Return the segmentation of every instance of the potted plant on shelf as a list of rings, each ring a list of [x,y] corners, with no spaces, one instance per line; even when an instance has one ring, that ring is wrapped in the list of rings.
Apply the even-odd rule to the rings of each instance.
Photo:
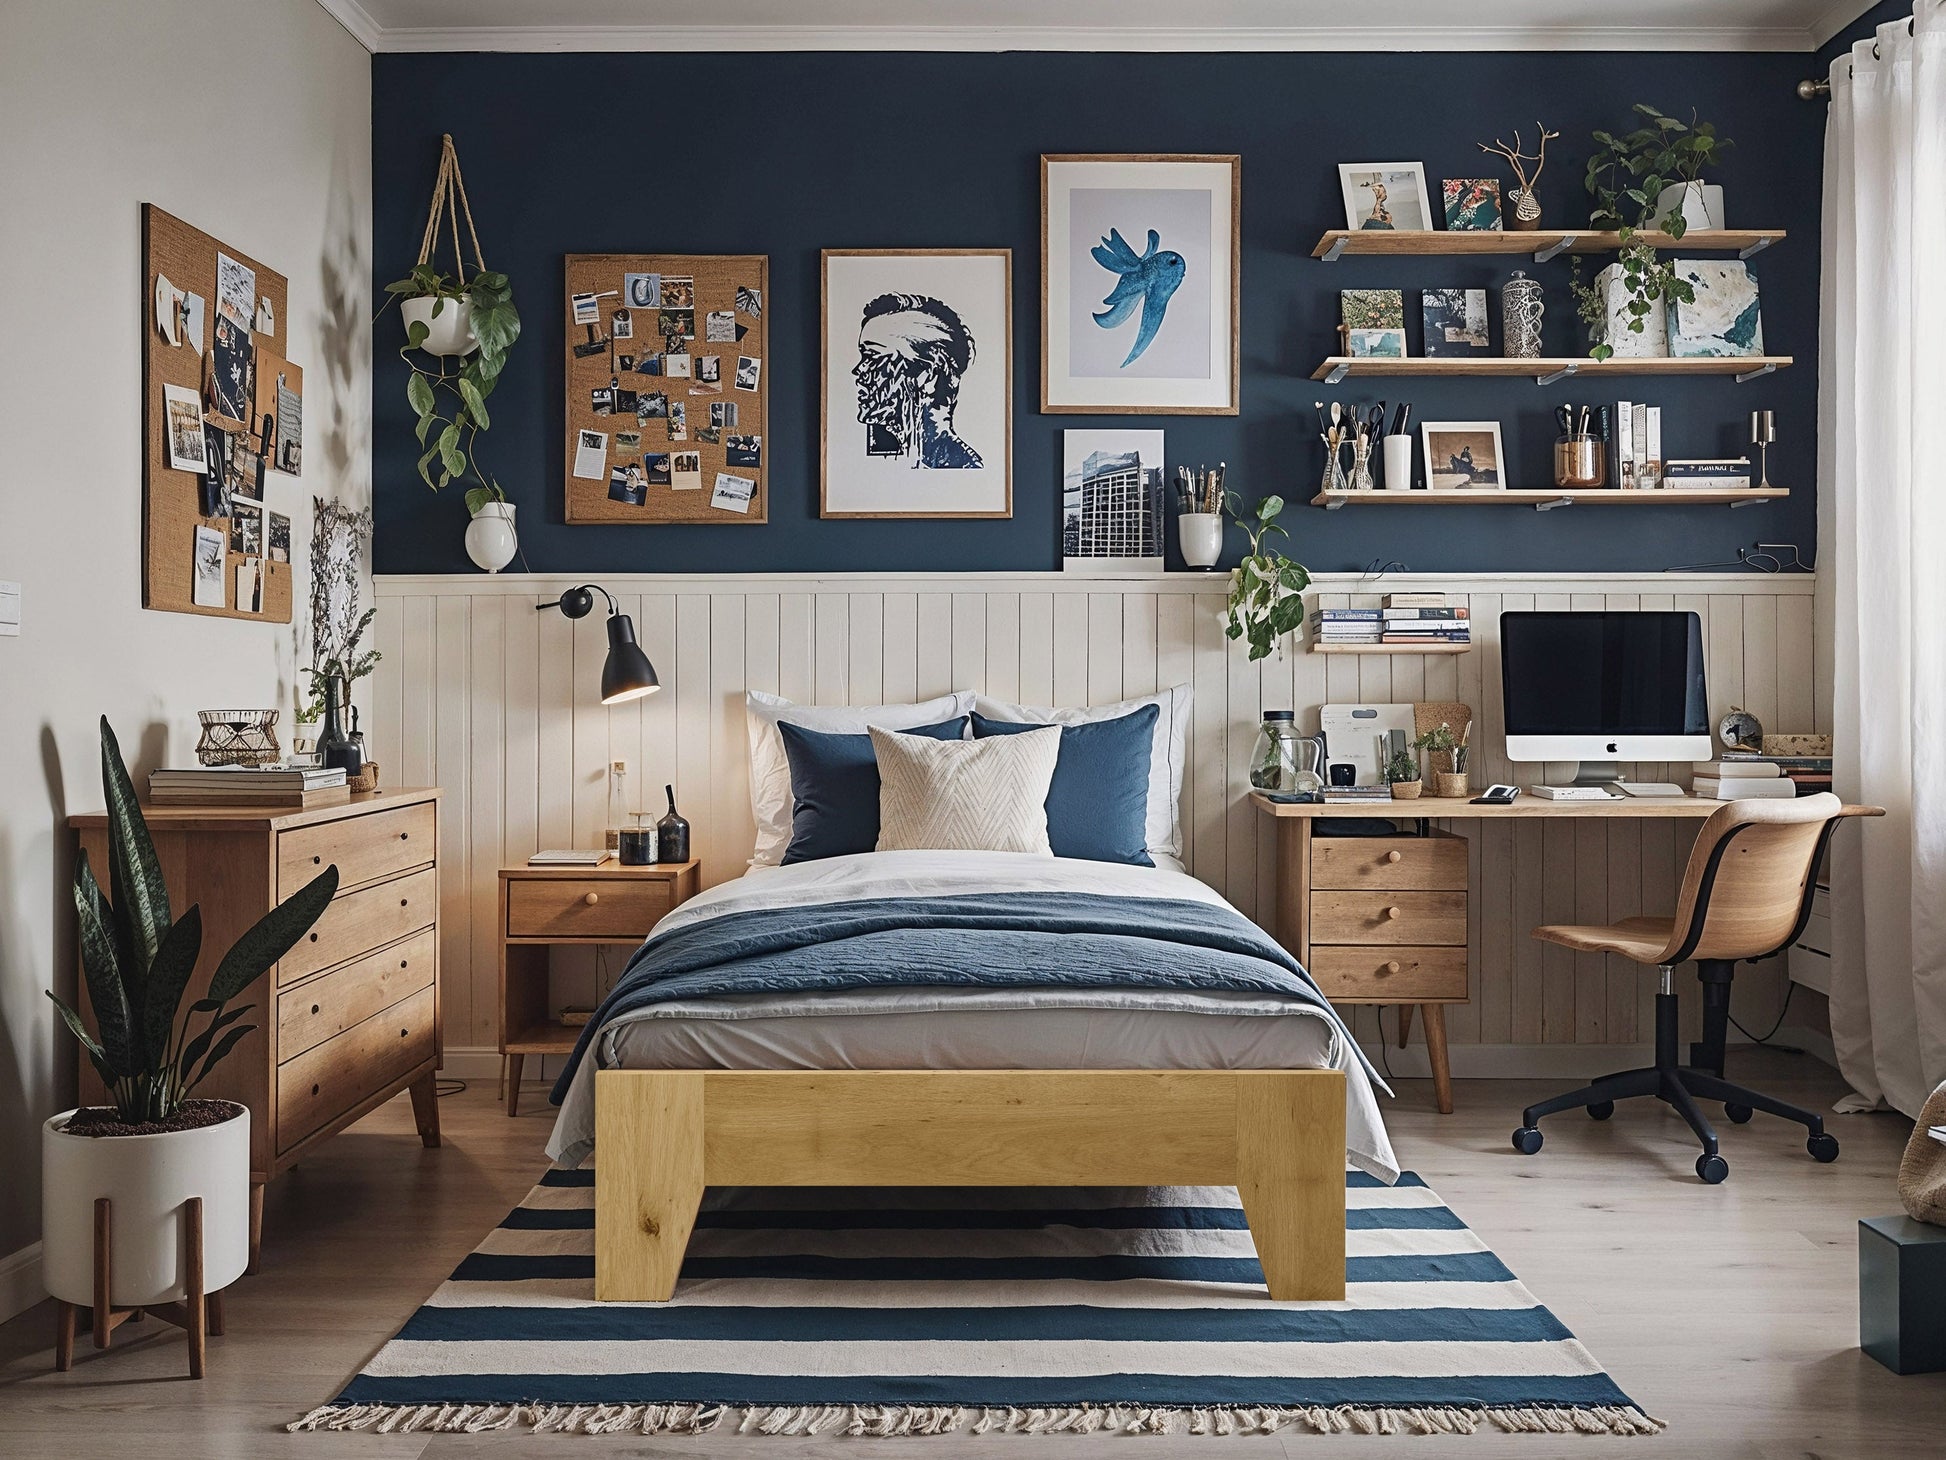
[[[1470,793],[1467,769],[1470,724],[1456,737],[1449,723],[1443,721],[1413,742],[1415,748],[1435,757],[1445,756],[1447,768],[1440,769],[1441,762],[1436,759],[1432,762],[1436,797],[1444,798],[1464,797]]]
[[[1224,508],[1243,527],[1249,539],[1249,550],[1233,573],[1231,589],[1224,611],[1226,637],[1246,641],[1251,662],[1267,657],[1280,640],[1300,626],[1303,616],[1302,593],[1311,583],[1307,568],[1266,545],[1268,535],[1289,536],[1275,520],[1286,507],[1282,497],[1273,495],[1262,498],[1247,518],[1237,493],[1225,493]]]
[[[308,682],[308,702],[299,709],[300,718],[313,724],[312,740],[319,739],[315,727],[327,720],[331,687],[337,685],[337,718],[354,716],[351,693],[355,681],[373,673],[383,654],[363,642],[375,618],[375,608],[360,609],[363,560],[373,524],[369,508],[356,511],[337,503],[314,497],[314,525],[311,553],[312,580],[310,609],[311,663],[301,671]],[[376,790],[379,763],[368,755],[354,790]]]
[[[1720,163],[1731,141],[1718,136],[1713,125],[1694,118],[1688,125],[1640,102],[1633,107],[1646,123],[1623,136],[1596,130],[1584,182],[1593,201],[1590,226],[1618,231],[1617,259],[1598,273],[1592,286],[1581,281],[1578,256],[1572,290],[1580,317],[1589,330],[1593,358],[1662,356],[1667,353],[1666,301],[1692,302],[1693,291],[1644,233],[1659,231],[1678,241],[1692,228],[1723,228],[1722,188],[1701,182],[1704,171]]]
[[[1414,799],[1420,797],[1422,790],[1421,770],[1416,756],[1412,748],[1401,748],[1390,756],[1386,763],[1384,776],[1395,799]]]
[[[105,1088],[110,1104],[56,1114],[43,1125],[43,1265],[46,1290],[62,1304],[58,1363],[65,1369],[71,1354],[76,1308],[92,1307],[97,1344],[133,1310],[149,1310],[192,1331],[191,1377],[199,1377],[204,1295],[219,1291],[243,1273],[249,1258],[250,1111],[234,1102],[196,1097],[195,1091],[257,1025],[240,1022],[256,1005],[233,1003],[309,931],[337,891],[335,864],[261,918],[220,958],[186,1013],[179,1013],[201,954],[202,924],[198,906],[174,917],[153,843],[112,729],[104,716],[100,726],[103,785],[108,817],[109,897],[105,897],[84,850],[77,860],[74,883],[82,967],[95,1028],[51,990],[47,991]]]

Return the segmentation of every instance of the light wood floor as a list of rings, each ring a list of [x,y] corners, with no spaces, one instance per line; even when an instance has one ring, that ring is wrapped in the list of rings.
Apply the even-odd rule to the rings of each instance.
[[[1671,1427],[1654,1440],[1572,1436],[1324,1437],[1303,1433],[1199,1442],[1114,1437],[800,1441],[718,1435],[689,1438],[283,1434],[282,1423],[328,1398],[527,1190],[544,1165],[545,1102],[510,1122],[481,1085],[444,1101],[445,1148],[422,1151],[403,1097],[331,1143],[269,1190],[264,1270],[231,1290],[228,1336],[211,1341],[209,1379],[183,1380],[183,1336],[150,1322],[100,1356],[83,1339],[70,1375],[51,1373],[52,1314],[47,1304],[0,1328],[0,1456],[60,1456],[64,1460],[215,1460],[286,1456],[445,1460],[512,1456],[699,1457],[872,1455],[877,1460],[932,1460],[973,1449],[1035,1460],[1085,1447],[1255,1457],[1392,1449],[1416,1455],[1575,1455],[1593,1450],[1647,1457],[1884,1457],[1946,1454],[1946,1375],[1898,1379],[1856,1350],[1856,1219],[1897,1209],[1892,1178],[1908,1126],[1894,1115],[1836,1119],[1845,1154],[1830,1168],[1812,1163],[1795,1128],[1764,1118],[1725,1133],[1730,1182],[1706,1189],[1693,1176],[1691,1139],[1672,1114],[1636,1101],[1603,1125],[1573,1114],[1550,1120],[1545,1152],[1522,1159],[1507,1144],[1521,1105],[1554,1087],[1530,1082],[1459,1082],[1455,1116],[1437,1117],[1425,1082],[1407,1082],[1386,1115],[1399,1151],[1595,1353],[1626,1391]],[[1814,1107],[1841,1093],[1838,1081],[1810,1059],[1765,1052],[1733,1056],[1732,1075]]]

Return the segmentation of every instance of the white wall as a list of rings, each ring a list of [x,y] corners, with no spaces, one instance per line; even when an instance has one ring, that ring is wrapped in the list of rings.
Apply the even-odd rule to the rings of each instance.
[[[363,503],[369,495],[370,68],[367,53],[313,0],[7,0],[0,8],[0,434],[0,578],[24,584],[24,633],[0,640],[0,1071],[0,1318],[36,1295],[31,1249],[40,1234],[38,1123],[64,1106],[74,1061],[41,990],[72,983],[69,812],[100,807],[95,718],[108,714],[137,770],[190,757],[199,707],[292,705],[294,628],[145,611],[141,605],[141,351],[147,314],[140,254],[140,204],[151,201],[287,275],[290,356],[306,370],[306,478],[270,485],[268,505],[292,517],[298,618],[305,615],[312,493]]]

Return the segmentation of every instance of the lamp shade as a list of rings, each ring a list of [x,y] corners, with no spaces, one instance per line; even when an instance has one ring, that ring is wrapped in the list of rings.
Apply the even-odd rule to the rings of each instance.
[[[608,650],[601,678],[601,699],[603,704],[612,705],[642,697],[659,689],[659,681],[653,666],[637,642],[632,619],[627,615],[612,612],[607,620]]]

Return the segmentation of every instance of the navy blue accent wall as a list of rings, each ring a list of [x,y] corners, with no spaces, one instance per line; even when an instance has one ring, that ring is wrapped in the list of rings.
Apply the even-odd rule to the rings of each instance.
[[[1554,405],[1632,398],[1662,405],[1667,454],[1723,457],[1743,450],[1750,408],[1777,412],[1771,476],[1797,495],[1763,507],[1368,508],[1293,513],[1293,552],[1317,570],[1399,561],[1416,570],[1651,570],[1723,559],[1759,539],[1812,545],[1822,108],[1793,95],[1812,58],[1787,54],[830,54],[664,55],[387,54],[373,57],[375,274],[382,285],[413,262],[443,130],[454,133],[489,264],[512,275],[527,327],[496,396],[483,458],[518,503],[526,559],[537,572],[1056,569],[1060,431],[1121,424],[1164,427],[1170,464],[1226,461],[1238,490],[1308,499],[1321,466],[1311,401],[1410,397],[1417,419],[1501,419],[1515,485],[1548,485]],[[1739,143],[1723,173],[1731,224],[1785,226],[1792,237],[1758,257],[1767,347],[1799,364],[1762,381],[1644,379],[1537,387],[1526,380],[1347,381],[1334,392],[1307,377],[1334,345],[1340,287],[1498,286],[1519,260],[1311,260],[1320,230],[1343,225],[1337,162],[1423,159],[1431,182],[1499,171],[1475,144],[1543,119],[1559,131],[1540,188],[1549,225],[1586,220],[1580,177],[1592,128],[1624,126],[1637,99],[1683,114],[1695,105]],[[769,526],[568,527],[562,520],[563,256],[598,251],[761,252],[771,255]],[[824,247],[1011,246],[1015,260],[1015,517],[999,522],[826,522],[818,519],[818,250]],[[1062,152],[1235,152],[1242,154],[1242,414],[1237,417],[1050,417],[1039,414],[1039,153]],[[467,571],[457,491],[436,497],[419,482],[395,310],[375,329],[376,568],[382,573]],[[1533,268],[1548,289],[1548,352],[1580,354],[1564,258]],[[1416,296],[1407,293],[1413,351],[1418,353]]]

